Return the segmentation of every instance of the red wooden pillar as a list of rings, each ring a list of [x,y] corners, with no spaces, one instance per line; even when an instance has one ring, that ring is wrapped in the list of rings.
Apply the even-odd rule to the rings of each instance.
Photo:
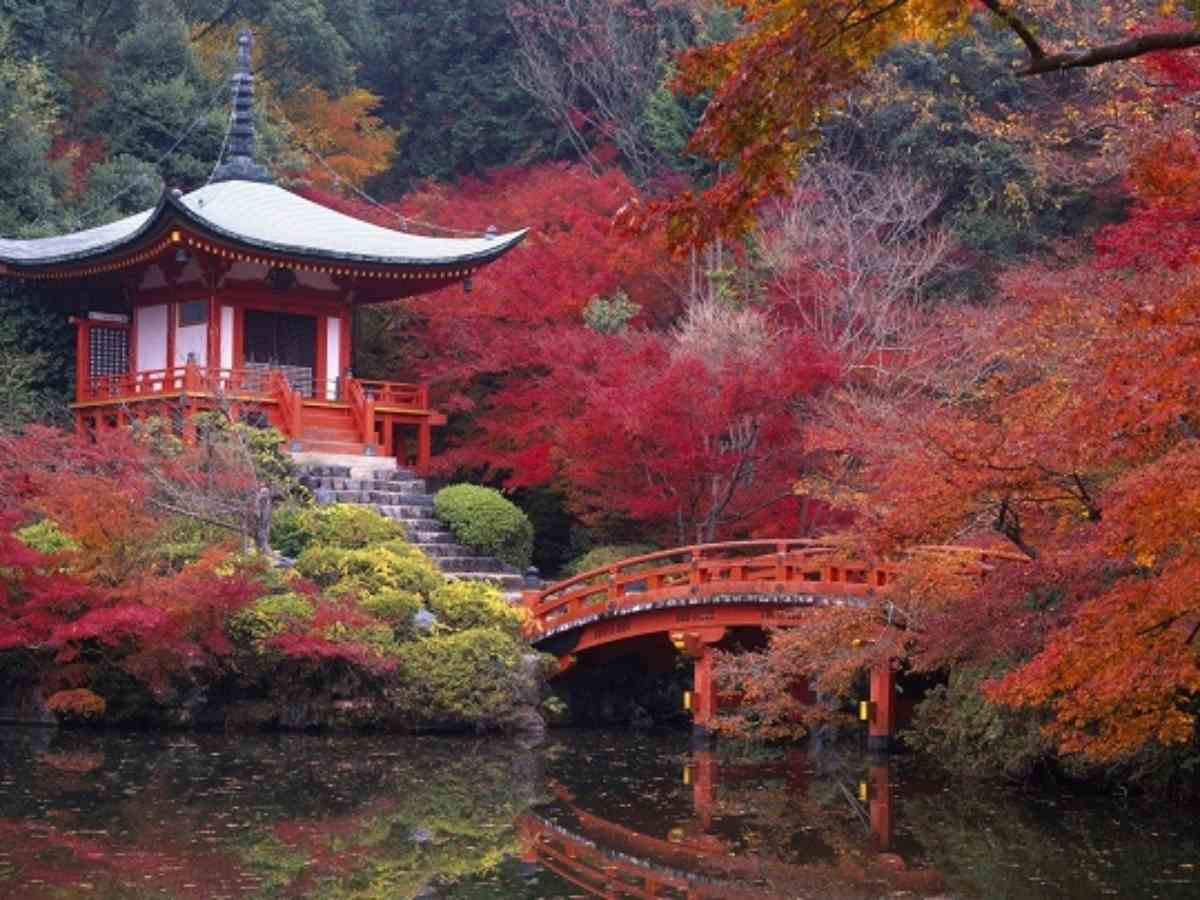
[[[73,317],[69,320],[76,326],[76,402],[84,402],[88,399],[89,389],[90,357],[89,324],[86,319]]]
[[[890,663],[886,663],[875,666],[872,670],[870,677],[870,710],[868,734],[868,751],[889,753],[893,748],[895,729],[895,673]]]
[[[692,701],[694,730],[710,731],[712,721],[717,713],[716,695],[713,674],[713,655],[708,646],[701,644],[694,658],[693,665],[693,697]]]
[[[432,428],[427,417],[418,426],[417,468],[423,468],[429,465],[431,457],[431,438]]]

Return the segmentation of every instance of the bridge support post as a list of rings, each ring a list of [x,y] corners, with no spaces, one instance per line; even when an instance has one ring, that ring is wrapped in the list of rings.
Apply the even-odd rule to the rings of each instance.
[[[867,744],[868,752],[889,754],[894,748],[895,718],[895,688],[896,684],[895,673],[890,663],[885,663],[872,668],[870,676],[870,711]]]
[[[712,736],[711,725],[717,711],[716,696],[713,672],[713,655],[709,647],[701,645],[693,659],[693,735],[699,737],[708,737]]]
[[[693,744],[703,744],[712,740],[714,736],[711,726],[717,712],[717,696],[713,668],[713,656],[712,647],[726,635],[726,629],[720,625],[686,632],[672,632],[669,637],[676,648],[693,659],[693,690],[691,696],[691,709],[693,716]]]

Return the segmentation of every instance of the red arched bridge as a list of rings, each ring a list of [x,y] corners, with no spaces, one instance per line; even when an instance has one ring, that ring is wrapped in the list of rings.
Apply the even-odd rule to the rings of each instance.
[[[561,673],[574,664],[579,653],[655,634],[667,634],[675,647],[694,659],[692,707],[695,725],[706,728],[717,711],[709,649],[728,636],[732,629],[788,627],[801,624],[808,608],[828,606],[866,606],[883,601],[915,556],[935,555],[960,561],[964,569],[982,576],[998,561],[1029,561],[1022,554],[949,546],[924,546],[909,550],[906,560],[872,561],[852,558],[842,546],[814,540],[758,540],[693,545],[638,556],[580,574],[537,591],[527,591],[522,599],[529,614],[528,635],[534,646],[559,658]],[[894,731],[894,674],[889,670],[872,672],[869,734],[883,747]]]

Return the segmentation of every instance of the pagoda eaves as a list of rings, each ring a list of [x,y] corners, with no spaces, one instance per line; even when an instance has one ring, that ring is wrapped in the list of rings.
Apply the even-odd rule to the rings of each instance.
[[[24,240],[0,240],[0,273],[31,278],[58,279],[83,277],[143,263],[178,244],[188,244],[212,255],[271,266],[328,271],[335,268],[340,275],[409,281],[396,290],[370,291],[371,303],[424,293],[464,279],[515,247],[525,237],[526,230],[474,238],[449,238],[415,235],[366,222],[323,206],[273,184],[245,181],[222,181],[183,195],[167,191],[155,208],[96,228],[59,236]]]

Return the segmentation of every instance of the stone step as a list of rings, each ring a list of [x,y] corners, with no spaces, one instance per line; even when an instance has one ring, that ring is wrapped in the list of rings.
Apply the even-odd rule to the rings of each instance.
[[[429,545],[437,545],[441,546],[452,545],[456,543],[455,536],[450,532],[433,528],[421,528],[422,520],[417,520],[415,524],[403,524],[409,541],[420,546]]]
[[[468,551],[454,542],[444,543],[437,543],[426,541],[412,541],[413,545],[417,547],[430,556],[438,560],[449,557],[464,557]]]
[[[425,507],[432,508],[432,500],[425,495],[385,491],[369,491],[350,489],[342,490],[314,489],[314,496],[319,495],[318,503],[350,503],[388,507]]]
[[[376,510],[386,517],[394,519],[407,527],[408,523],[416,521],[435,522],[432,504],[425,506],[413,506],[409,505],[401,506],[376,505]]]
[[[386,492],[390,494],[425,495],[422,482],[413,480],[361,479],[302,476],[299,482],[310,489],[317,489],[368,492]]]
[[[473,572],[481,573],[494,572],[498,574],[517,574],[511,568],[491,557],[474,555],[446,555],[438,558],[437,562],[440,568],[446,573]]]
[[[351,468],[347,466],[333,465],[299,465],[298,469],[300,474],[299,478],[303,484],[306,478],[314,480],[332,478],[349,479],[351,475]]]
[[[523,590],[525,586],[523,576],[507,573],[471,572],[447,572],[447,577],[453,580],[489,582],[495,584],[505,591],[514,594]]]

